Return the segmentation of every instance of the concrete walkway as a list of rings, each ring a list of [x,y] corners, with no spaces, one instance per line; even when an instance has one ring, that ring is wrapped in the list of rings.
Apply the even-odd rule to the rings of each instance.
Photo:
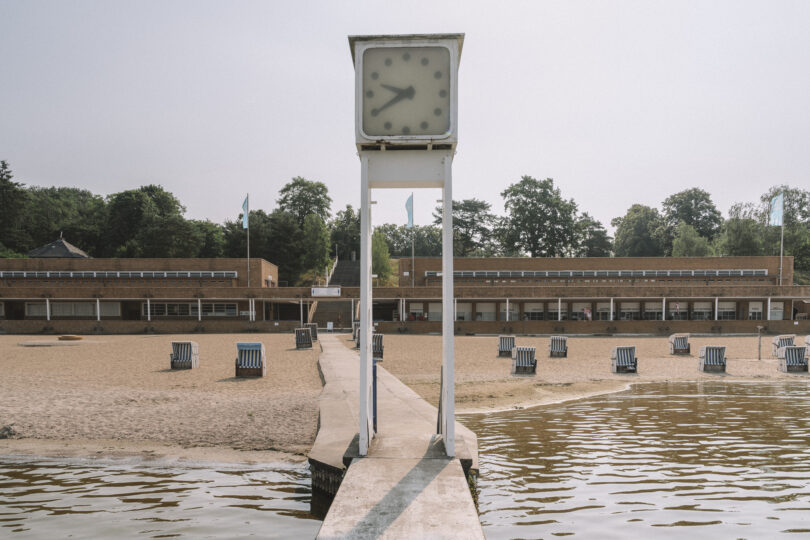
[[[322,351],[319,361],[325,384],[321,399],[321,416],[319,433],[309,457],[314,471],[328,469],[338,471],[349,465],[317,538],[484,538],[464,472],[465,468],[476,476],[478,468],[477,438],[470,430],[456,422],[456,458],[446,458],[442,439],[435,435],[437,410],[378,364],[378,432],[370,445],[368,457],[361,458],[356,455],[356,440],[358,420],[359,354],[348,349],[340,341],[345,335],[320,334]]]

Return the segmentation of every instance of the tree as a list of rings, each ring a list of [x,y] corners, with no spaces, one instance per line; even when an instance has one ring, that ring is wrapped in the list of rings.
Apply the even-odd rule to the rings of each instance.
[[[157,185],[147,185],[134,190],[129,190],[111,195],[108,200],[107,224],[105,234],[105,255],[110,255],[127,257],[140,256],[145,253],[153,253],[164,258],[170,255],[160,253],[160,246],[175,251],[170,245],[187,240],[191,230],[184,227],[181,231],[166,227],[170,224],[175,225],[180,223],[185,209],[173,195]],[[175,240],[166,237],[176,235]]]
[[[673,241],[672,256],[677,257],[704,257],[710,255],[711,251],[709,240],[699,235],[695,228],[684,222],[680,222],[676,228],[676,233]]]
[[[345,210],[338,211],[335,217],[330,223],[331,235],[331,246],[337,246],[337,251],[336,256],[340,259],[349,259],[354,252],[357,257],[360,253],[360,214],[354,210],[351,205],[347,205]]]
[[[225,239],[224,234],[224,226],[216,224],[208,220],[192,220],[188,222],[197,230],[202,242],[197,256],[201,258],[219,258],[224,256]]]
[[[27,193],[24,188],[24,184],[13,181],[13,174],[7,161],[0,161],[0,241],[12,252],[30,250],[28,244],[30,240],[24,232],[22,226],[22,219],[24,215],[27,198]]]
[[[329,255],[330,249],[329,240],[330,242],[329,232],[323,220],[317,214],[310,214],[305,219],[302,237],[302,243],[305,248],[302,261],[304,270],[308,271],[313,270],[317,273],[321,272],[329,265],[330,261]]]
[[[310,214],[316,214],[325,222],[330,218],[330,207],[332,200],[328,194],[328,188],[322,182],[314,181],[309,181],[301,177],[295,177],[280,190],[280,196],[277,202],[280,210],[287,212],[294,216],[299,227],[303,227],[306,216]]]
[[[511,185],[501,193],[507,214],[507,221],[505,231],[505,250],[509,244],[519,251],[527,252],[533,257],[545,256],[550,257],[566,255],[572,252],[576,241],[575,219],[577,207],[573,200],[565,200],[550,178],[540,181],[528,176],[523,176],[520,182]]]
[[[413,240],[414,255],[422,257],[442,256],[442,244],[441,229],[434,225],[408,227],[391,224],[383,224],[374,230],[383,235],[386,241],[391,256],[398,257],[411,257],[411,243]]]
[[[491,205],[487,202],[473,198],[452,202],[454,245],[454,255],[463,257],[487,255],[492,252],[491,244],[492,240],[492,229],[495,222],[495,217],[490,211]],[[435,225],[442,225],[442,206],[437,206],[433,214]]]
[[[390,262],[390,256],[385,238],[381,233],[375,232],[372,236],[371,256],[372,260],[372,273],[376,274],[380,282],[383,283],[389,279],[391,273]]]
[[[77,246],[92,256],[96,256],[104,250],[104,231],[107,220],[107,208],[103,198],[88,191],[75,188],[59,187],[30,187],[28,191],[28,199],[26,205],[26,218],[24,226],[30,239],[29,250],[51,242],[61,234],[71,243]]]
[[[721,256],[761,256],[763,252],[764,226],[761,221],[763,214],[753,203],[737,204],[732,206],[729,212],[729,217],[724,221],[720,235],[716,237],[715,248],[716,253]]]
[[[771,187],[761,198],[763,218],[767,219],[769,203],[775,195],[782,192],[784,203],[783,211],[784,233],[784,254],[794,256],[794,269],[799,272],[810,272],[810,191],[795,188],[785,185]],[[766,253],[778,255],[781,238],[781,232],[780,227],[767,226],[764,244]]]
[[[576,221],[577,238],[575,256],[580,257],[610,257],[612,249],[612,239],[608,234],[601,222],[592,218],[588,213],[583,213]]]
[[[656,209],[638,204],[633,204],[624,216],[612,219],[611,223],[616,229],[614,245],[614,252],[617,257],[647,257],[660,256],[664,254],[660,233],[663,223],[661,216]]]
[[[679,223],[685,223],[693,227],[698,235],[712,241],[719,232],[723,221],[722,215],[712,201],[709,193],[699,188],[691,188],[672,195],[665,199],[663,203],[663,217],[667,227],[674,234]]]

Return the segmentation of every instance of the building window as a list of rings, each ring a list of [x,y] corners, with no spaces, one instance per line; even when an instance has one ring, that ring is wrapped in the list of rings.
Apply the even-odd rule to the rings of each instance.
[[[470,303],[456,303],[456,320],[461,321],[472,321],[472,307]]]
[[[619,309],[619,320],[641,320],[640,302],[621,302]]]
[[[0,317],[4,317],[4,303],[2,302],[0,302]]]
[[[763,320],[763,302],[749,302],[748,313],[748,320]]]
[[[600,302],[596,304],[596,313],[594,317],[595,320],[609,321],[611,317],[610,308],[610,302]]]
[[[644,320],[662,320],[663,308],[662,303],[656,302],[644,302],[644,314],[643,316]]]
[[[475,321],[495,321],[496,319],[495,303],[485,302],[480,302],[476,304],[476,310]]]
[[[784,302],[773,302],[772,300],[770,307],[770,320],[783,320],[784,316]]]
[[[442,321],[442,303],[428,303],[428,321]]]
[[[46,317],[46,306],[45,302],[30,302],[25,304],[25,313],[26,317]]]
[[[524,320],[544,320],[544,307],[543,303],[532,303],[528,302],[524,304]]]
[[[421,302],[409,302],[408,307],[409,320],[425,320],[424,316],[423,305]]]
[[[718,320],[736,320],[736,302],[719,302],[718,307]]]
[[[694,302],[692,307],[691,320],[711,320],[713,312],[712,303],[710,302]]]

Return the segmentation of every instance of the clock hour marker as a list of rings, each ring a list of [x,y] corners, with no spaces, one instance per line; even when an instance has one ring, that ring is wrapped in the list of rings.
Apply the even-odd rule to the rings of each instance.
[[[421,64],[424,66],[428,65],[429,61],[428,58],[422,58],[421,60]]]
[[[442,114],[442,109],[440,108],[435,108],[434,111],[434,115],[439,116]],[[374,115],[374,111],[376,111],[376,109],[372,111],[372,115]]]
[[[391,122],[386,122],[384,123],[384,127],[386,130],[390,130],[392,127],[392,126]]]
[[[408,126],[404,126],[402,129],[402,133],[407,135],[408,134],[410,133],[410,128]]]
[[[375,108],[371,110],[371,115],[375,117],[379,114],[379,110]]]
[[[377,72],[373,72],[371,73],[371,77],[373,80],[377,80],[379,78],[379,74]]]
[[[366,97],[369,98],[373,98],[374,96],[374,92],[370,90],[369,89],[366,93]]]
[[[446,97],[447,95],[447,91],[445,90],[440,90],[439,95],[441,97]]]
[[[390,66],[392,63],[392,62],[391,58],[386,58],[384,63],[385,63],[386,66]]]
[[[425,130],[426,129],[428,128],[428,122],[424,121],[420,124],[421,129]]]
[[[411,56],[410,57],[410,53],[406,52],[402,55],[402,59],[405,61],[409,61]]]
[[[442,73],[440,71],[436,71],[434,74],[434,78],[437,79],[441,79],[442,77]]]

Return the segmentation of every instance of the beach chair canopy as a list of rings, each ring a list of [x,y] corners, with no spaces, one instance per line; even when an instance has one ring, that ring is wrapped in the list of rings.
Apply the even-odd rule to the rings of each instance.
[[[635,351],[636,347],[634,346],[621,346],[613,348],[611,358],[616,360],[616,366],[631,366],[635,365],[636,361]]]
[[[786,365],[803,365],[807,363],[806,354],[807,349],[806,346],[788,346],[782,348],[782,358],[784,358]]]
[[[247,342],[239,342],[237,345],[237,366],[240,368],[261,368],[265,355],[265,348],[263,343]]]
[[[383,358],[384,347],[383,342],[383,334],[372,334],[372,354],[373,358],[379,359]]]
[[[699,357],[704,360],[705,365],[724,365],[726,362],[725,354],[726,350],[726,346],[705,346],[700,348],[700,353]]]
[[[550,352],[559,352],[561,353],[567,350],[567,336],[550,336],[549,348]]]

